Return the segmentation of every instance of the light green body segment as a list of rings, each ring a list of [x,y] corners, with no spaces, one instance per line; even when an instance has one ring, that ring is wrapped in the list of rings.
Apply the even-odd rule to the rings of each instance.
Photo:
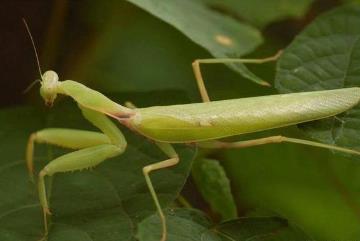
[[[159,106],[144,108],[140,108],[136,110],[136,115],[131,118],[130,123],[134,129],[147,137],[158,141],[175,143],[203,141],[259,131],[269,129],[287,126],[333,116],[349,109],[358,104],[360,99],[360,87],[354,87],[348,88],[324,91],[305,92],[279,95],[255,97],[192,104],[165,106]]]
[[[107,97],[101,93],[86,86],[78,82],[70,80],[66,80],[59,83],[57,87],[57,93],[66,95],[70,96],[80,105],[86,108],[105,114],[114,118],[119,118],[118,114],[122,112],[122,115],[127,115],[133,112],[127,108],[122,106],[111,100]]]

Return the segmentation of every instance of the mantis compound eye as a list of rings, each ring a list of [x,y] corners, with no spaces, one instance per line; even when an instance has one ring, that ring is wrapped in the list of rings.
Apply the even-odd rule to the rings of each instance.
[[[59,80],[59,76],[58,75],[55,71],[49,70],[42,75],[42,82],[44,86],[49,87],[49,88],[54,87],[58,84]]]

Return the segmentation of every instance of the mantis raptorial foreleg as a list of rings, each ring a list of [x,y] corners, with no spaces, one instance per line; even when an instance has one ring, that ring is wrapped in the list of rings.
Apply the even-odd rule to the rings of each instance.
[[[169,159],[163,161],[148,165],[143,168],[143,173],[145,177],[146,182],[151,194],[156,206],[157,210],[159,214],[162,226],[162,234],[161,241],[165,241],[167,236],[166,218],[163,212],[159,201],[156,193],[152,184],[149,174],[153,171],[173,166],[179,163],[179,159],[178,155],[174,149],[171,145],[167,143],[155,142],[158,146],[169,158]]]
[[[201,97],[203,102],[210,102],[210,100],[204,81],[201,73],[200,64],[215,64],[222,63],[220,64],[231,63],[241,63],[245,64],[247,63],[260,64],[268,62],[275,61],[279,58],[282,53],[281,49],[274,56],[266,57],[268,58],[256,59],[251,59],[231,58],[227,58],[205,59],[198,59],[194,61],[193,60],[192,66],[193,70]]]
[[[40,171],[38,183],[39,197],[44,213],[44,218],[45,236],[48,233],[47,220],[46,214],[50,214],[44,178],[46,176],[51,176],[59,172],[65,172],[85,169],[96,166],[98,164],[107,159],[121,154],[125,149],[127,144],[123,135],[113,122],[110,121],[104,114],[88,109],[84,108],[79,105],[85,118],[89,120],[93,124],[100,129],[103,133],[92,132],[88,131],[63,129],[46,129],[32,134],[28,143],[28,148],[26,153],[29,172],[32,176],[32,165],[34,142],[44,142],[74,149],[82,149],[59,157],[50,162]]]
[[[81,130],[70,129],[60,128],[48,128],[41,130],[34,133],[29,137],[26,153],[26,158],[27,166],[31,180],[33,180],[33,173],[34,169],[33,165],[34,147],[34,143],[45,143],[63,147],[73,149],[81,149],[85,148],[99,145],[104,144],[110,144],[111,142],[109,138],[105,134],[97,132]]]
[[[103,144],[100,145],[83,149],[61,156],[53,160],[42,169],[39,174],[38,186],[40,203],[44,211],[45,233],[49,232],[48,231],[46,225],[47,225],[46,214],[51,214],[49,209],[44,178],[46,176],[51,176],[56,173],[73,171],[87,169],[95,166],[107,159],[121,154],[122,149],[114,145],[110,144]]]
[[[206,148],[243,148],[261,145],[275,143],[280,143],[284,142],[300,144],[318,147],[346,153],[351,154],[360,155],[360,151],[345,148],[327,144],[306,140],[286,137],[278,135],[280,136],[273,136],[262,138],[250,140],[233,142],[213,141],[200,142],[197,144],[199,147]]]

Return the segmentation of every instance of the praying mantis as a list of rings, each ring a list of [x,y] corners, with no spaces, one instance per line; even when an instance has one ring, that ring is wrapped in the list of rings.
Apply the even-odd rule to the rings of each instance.
[[[356,155],[360,155],[360,151],[311,141],[281,136],[271,136],[247,141],[227,142],[218,140],[222,138],[287,126],[334,116],[350,109],[360,103],[360,87],[356,87],[322,91],[306,92],[215,101],[210,100],[200,69],[200,64],[228,63],[232,62],[245,63],[263,63],[277,60],[280,54],[264,59],[203,59],[195,60],[192,65],[203,103],[137,108],[133,104],[123,105],[118,104],[101,93],[75,81],[69,80],[60,81],[56,72],[49,70],[42,73],[35,45],[29,29],[24,19],[25,25],[33,45],[40,76],[40,94],[47,106],[52,106],[57,96],[62,95],[69,96],[76,102],[84,117],[101,132],[73,129],[55,128],[48,128],[37,131],[30,135],[26,150],[26,162],[30,177],[33,178],[34,172],[33,160],[35,143],[44,143],[64,147],[74,151],[56,158],[48,163],[39,173],[37,182],[39,198],[43,210],[44,220],[44,232],[46,237],[49,229],[47,218],[51,214],[47,198],[45,183],[45,177],[53,175],[57,173],[75,171],[93,167],[112,157],[120,155],[125,151],[127,144],[125,137],[120,130],[111,119],[115,120],[126,127],[152,141],[160,148],[168,158],[164,160],[143,167],[143,174],[159,216],[162,230],[160,241],[167,241],[167,230],[166,219],[151,180],[150,173],[165,168],[175,166],[181,160],[171,144],[176,143],[193,144],[201,148],[242,148],[273,143],[287,142],[320,147]]]

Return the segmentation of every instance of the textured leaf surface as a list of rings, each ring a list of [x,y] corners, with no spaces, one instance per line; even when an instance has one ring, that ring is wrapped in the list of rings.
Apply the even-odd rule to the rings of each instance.
[[[220,225],[216,228],[221,236],[223,241],[229,240],[246,241],[305,241],[303,240],[311,241],[312,239],[296,228],[290,227],[286,220],[280,218],[274,217],[250,217],[246,218],[242,218],[224,223]]]
[[[142,167],[147,164],[166,159],[165,155],[160,152],[156,146],[140,136],[135,135],[129,131],[123,130],[130,146],[123,155],[106,161],[92,170],[80,172],[57,174],[52,178],[52,184],[50,202],[52,213],[49,241],[72,240],[81,241],[90,240],[95,241],[132,240],[137,223],[155,211],[154,206],[142,174]],[[73,107],[65,107],[59,103],[49,115],[45,115],[46,111],[28,107],[0,110],[0,120],[2,124],[0,150],[1,154],[0,169],[1,174],[0,179],[0,240],[32,241],[40,238],[43,231],[42,216],[35,188],[29,181],[24,162],[24,152],[27,139],[30,133],[45,127],[62,127],[86,129],[94,129],[84,120],[73,102],[67,101],[64,104]],[[179,166],[152,174],[152,178],[162,203],[165,206],[175,198],[186,180],[194,153],[193,149],[179,146],[177,149],[182,160]],[[36,166],[38,170],[51,159],[65,151],[37,144],[36,153]]]
[[[211,226],[211,222],[206,218],[202,212],[196,210],[184,209],[176,209],[168,212],[166,216],[167,217],[168,233],[168,241],[196,241],[200,240],[209,241],[220,241],[220,239],[214,234],[209,231],[209,229]],[[161,234],[159,219],[157,215],[152,215],[139,224],[139,228],[138,235],[139,241],[156,241],[160,240]]]
[[[276,88],[283,93],[330,89],[347,87],[360,86],[360,27],[360,5],[349,5],[332,11],[319,17],[302,32],[285,51],[278,64],[278,69],[276,77]],[[306,131],[310,136],[323,142],[355,148],[360,148],[360,104],[354,108],[336,117],[313,122],[310,124],[301,125],[302,129]]]
[[[225,172],[223,168],[217,160],[211,159],[199,159],[194,162],[192,170],[192,175],[198,188],[202,195],[205,200],[209,203],[211,207],[215,212],[220,214],[223,220],[233,219],[237,217],[237,211],[235,203],[233,196],[231,192],[230,181],[227,177]]]
[[[168,241],[228,241],[263,241],[267,240],[274,241],[302,241],[307,240],[311,241],[312,240],[300,231],[289,226],[285,219],[273,217],[254,217],[235,219],[231,221],[225,222],[219,225],[212,224],[201,212],[195,210],[183,209],[176,209],[167,213],[168,223]],[[157,215],[153,215],[142,222],[139,227],[139,241],[158,241],[160,238],[160,230],[154,232],[159,225]]]
[[[237,21],[229,17],[212,10],[198,0],[191,1],[173,0],[164,1],[148,0],[127,0],[140,7],[173,26],[184,34],[193,41],[206,49],[215,57],[219,58],[228,57],[235,58],[251,52],[262,42],[261,34],[258,30],[246,24]],[[241,64],[231,64],[231,68],[245,77],[254,81],[260,84],[267,84]]]

